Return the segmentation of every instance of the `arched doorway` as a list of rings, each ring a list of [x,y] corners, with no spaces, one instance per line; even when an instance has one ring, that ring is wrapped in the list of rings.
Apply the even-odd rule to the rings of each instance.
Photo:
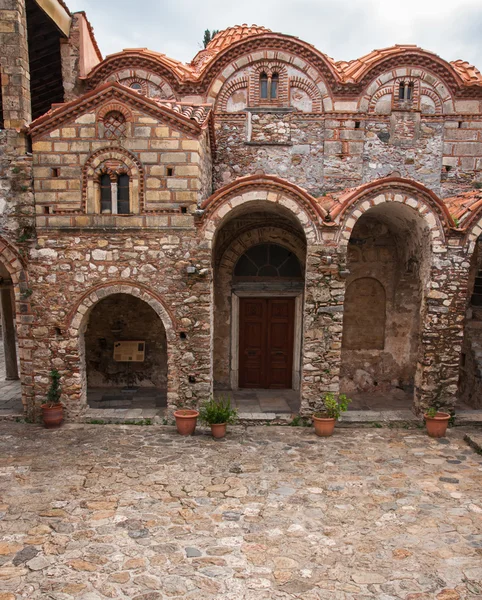
[[[165,326],[155,310],[146,302],[129,294],[118,293],[109,295],[98,302],[90,311],[84,332],[85,364],[87,383],[87,401],[90,408],[130,409],[156,409],[167,406],[167,342]]]
[[[0,415],[23,415],[23,410],[18,360],[18,343],[16,331],[16,313],[14,287],[10,274],[4,265],[0,263],[0,301],[1,323],[0,366]]]
[[[414,209],[400,203],[384,202],[368,210],[355,223],[348,245],[347,267],[349,272],[345,296],[340,389],[354,398],[353,407],[360,409],[396,409],[411,408],[414,397],[415,377],[418,368],[422,315],[425,294],[430,282],[430,235],[425,221]]]
[[[214,320],[213,357],[215,390],[230,390],[241,410],[247,412],[290,412],[299,411],[305,262],[306,254],[306,239],[301,225],[287,208],[267,202],[252,202],[232,210],[217,232],[213,248],[214,278]]]
[[[482,409],[482,235],[476,242],[470,265],[468,284],[468,292],[466,316],[464,326],[464,333],[459,380],[459,408]]]

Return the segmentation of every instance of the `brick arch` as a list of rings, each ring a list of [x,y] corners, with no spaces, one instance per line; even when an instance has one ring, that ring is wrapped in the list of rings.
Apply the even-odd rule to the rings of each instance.
[[[440,76],[433,72],[412,66],[411,67],[400,65],[399,68],[384,72],[367,82],[358,103],[359,110],[373,112],[376,102],[382,95],[389,94],[394,94],[395,99],[398,89],[398,84],[403,81],[411,82],[416,84],[416,98],[413,99],[418,105],[421,95],[427,95],[435,101],[437,113],[453,113],[454,107],[451,89]]]
[[[269,101],[270,105],[289,105],[289,88],[288,73],[286,63],[279,60],[262,60],[252,65],[249,76],[250,82],[248,92],[249,99],[248,106],[257,106],[268,100],[260,98],[260,77],[263,72],[270,77],[275,73],[279,75],[278,92],[277,99]]]
[[[202,203],[201,208],[204,212],[201,223],[204,237],[212,242],[216,233],[220,228],[228,214],[233,210],[244,204],[251,202],[265,202],[282,207],[290,212],[302,228],[309,243],[315,243],[318,239],[318,228],[326,213],[306,191],[299,187],[277,177],[268,175],[260,176],[255,175],[241,178],[223,187]]]
[[[284,49],[276,42],[272,47],[265,39],[263,44],[251,37],[247,42],[242,41],[235,44],[223,51],[212,61],[208,65],[199,85],[201,90],[205,88],[207,101],[214,104],[219,93],[232,74],[258,64],[282,64],[286,68],[290,65],[305,74],[307,78],[318,88],[324,111],[333,111],[333,101],[330,82],[327,78],[328,72],[324,72],[321,63],[323,55],[311,48],[310,52],[301,49],[297,50],[289,45]],[[333,72],[331,76],[334,82],[338,75],[333,77]],[[256,50],[250,47],[253,43],[256,47]],[[314,51],[316,56],[312,55]]]
[[[306,92],[312,101],[312,112],[321,112],[323,103],[321,94],[319,88],[315,84],[310,81],[301,77],[296,76],[291,78],[289,82],[290,92],[290,100],[291,98],[291,89],[295,88],[300,89]]]
[[[177,325],[174,317],[160,296],[152,290],[138,283],[127,280],[99,284],[88,290],[79,298],[65,319],[64,326],[66,337],[70,338],[72,347],[78,347],[78,369],[80,381],[80,409],[87,407],[87,379],[84,336],[92,309],[103,299],[114,294],[125,294],[138,298],[150,306],[156,313],[163,324],[165,330],[167,343],[167,388],[168,406],[175,403],[179,386],[179,373],[178,366],[180,359],[180,354],[176,342],[177,337],[176,333]]]
[[[33,385],[28,383],[28,378],[33,371],[32,364],[31,353],[27,352],[23,353],[23,349],[26,348],[25,342],[31,339],[30,332],[32,313],[30,297],[32,291],[29,289],[28,274],[25,265],[19,253],[13,245],[4,238],[0,237],[0,262],[8,272],[12,280],[15,298],[15,306],[18,346],[18,352],[20,356],[20,365],[19,374],[21,382],[21,387],[22,403],[25,411],[28,411],[29,415],[33,416],[34,412],[33,401],[34,396]]]
[[[470,218],[470,221],[466,229],[465,244],[468,248],[468,251],[471,256],[475,248],[475,245],[482,234],[482,201],[479,207],[476,211],[473,217]]]
[[[277,224],[274,226],[259,226],[254,229],[251,228],[235,236],[229,243],[220,253],[219,260],[216,260],[217,266],[220,270],[227,272],[231,270],[231,275],[237,262],[246,251],[257,245],[267,243],[273,243],[284,247],[295,255],[303,266],[306,259],[306,244],[301,240],[299,236]],[[280,232],[282,232],[282,239],[278,237]]]
[[[227,104],[229,99],[233,93],[240,89],[244,88],[248,89],[249,84],[249,80],[247,76],[243,77],[237,78],[227,84],[222,91],[217,97],[215,106],[215,110],[225,112],[227,111]],[[248,101],[248,94],[247,96],[247,103]]]
[[[166,330],[167,340],[173,342],[176,338],[176,333],[177,325],[174,317],[171,312],[165,305],[162,299],[158,294],[146,287],[136,282],[131,282],[128,280],[112,281],[100,284],[90,289],[81,296],[66,317],[64,325],[64,329],[80,329],[91,309],[99,300],[109,295],[122,293],[132,295],[144,301],[152,307],[161,319]]]
[[[340,245],[346,248],[354,226],[360,216],[374,207],[382,203],[401,203],[411,208],[423,219],[429,229],[433,246],[444,244],[446,231],[456,226],[445,204],[431,190],[416,182],[400,178],[390,177],[380,180],[375,180],[352,191],[340,199],[341,203],[331,211],[330,218],[341,227],[337,237]]]
[[[132,113],[129,108],[125,106],[125,104],[117,102],[108,102],[101,107],[97,112],[97,120],[103,122],[105,118],[109,113],[114,112],[118,112],[122,114],[127,122],[132,122],[133,118]]]
[[[89,156],[83,168],[82,175],[82,212],[88,212],[89,202],[93,199],[94,193],[94,182],[99,170],[103,168],[103,163],[110,161],[118,161],[126,166],[124,172],[130,176],[132,182],[138,184],[132,186],[131,203],[133,207],[138,206],[138,210],[132,212],[143,212],[144,208],[144,195],[145,175],[143,166],[140,160],[128,151],[119,146],[107,146],[96,151]],[[107,165],[106,172],[109,170]]]
[[[366,61],[356,74],[357,85],[364,91],[372,84],[378,80],[379,85],[385,82],[384,78],[389,72],[394,78],[400,75],[400,70],[405,69],[409,75],[408,70],[414,70],[422,74],[422,79],[428,76],[436,79],[444,84],[451,95],[456,93],[463,85],[462,79],[450,63],[433,54],[418,48],[411,49],[395,47],[384,55],[380,53],[380,59]],[[363,61],[362,57],[359,62]]]
[[[129,50],[111,55],[105,58],[102,62],[95,66],[86,78],[86,90],[92,90],[108,80],[113,76],[117,77],[117,74],[127,69],[136,70],[143,70],[151,75],[150,80],[154,77],[158,77],[163,80],[170,86],[171,90],[178,90],[180,85],[180,79],[177,74],[171,63],[161,55],[145,53],[141,50]]]

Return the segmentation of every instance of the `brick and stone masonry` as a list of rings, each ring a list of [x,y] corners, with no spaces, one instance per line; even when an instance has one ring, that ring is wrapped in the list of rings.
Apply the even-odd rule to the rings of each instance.
[[[476,405],[479,387],[477,354],[480,313],[470,303],[480,262],[472,257],[482,228],[482,82],[479,70],[462,61],[448,62],[415,46],[395,46],[349,62],[336,63],[304,41],[259,27],[239,26],[223,31],[187,65],[146,49],[129,49],[102,59],[89,22],[83,12],[72,15],[61,1],[49,16],[26,0],[10,0],[0,12],[0,29],[3,123],[0,138],[1,271],[14,290],[24,407],[34,419],[47,391],[51,368],[60,370],[68,419],[77,420],[88,407],[88,386],[122,384],[111,357],[102,356],[102,349],[111,347],[117,315],[131,338],[137,332],[150,340],[145,322],[152,322],[156,337],[150,343],[156,354],[139,374],[140,383],[163,388],[170,412],[177,406],[195,406],[215,389],[235,389],[239,382],[239,302],[246,296],[295,298],[290,386],[299,391],[301,412],[306,415],[318,407],[325,392],[372,393],[404,389],[417,412],[435,402],[454,408],[460,396]],[[302,279],[258,275],[240,279],[234,272],[247,251],[271,245],[291,252],[302,267]],[[29,58],[28,28],[40,23],[58,52],[60,68],[49,68],[50,89],[62,89],[64,103],[52,96],[53,106],[31,122],[47,92]]]

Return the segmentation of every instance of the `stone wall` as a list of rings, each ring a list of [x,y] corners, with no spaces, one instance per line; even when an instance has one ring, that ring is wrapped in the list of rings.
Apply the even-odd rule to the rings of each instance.
[[[435,246],[430,277],[431,288],[428,294],[422,326],[419,354],[420,367],[416,379],[416,394],[419,406],[426,406],[436,402],[451,408],[457,402],[458,381],[463,338],[463,333],[468,291],[467,285],[470,265],[465,249],[453,247],[449,244],[446,248]]]
[[[39,235],[37,247],[30,252],[29,258],[32,292],[31,299],[35,319],[31,335],[36,404],[41,404],[48,387],[48,372],[55,366],[63,376],[63,395],[70,417],[74,418],[86,408],[86,377],[83,336],[93,306],[108,295],[121,293],[133,295],[148,303],[161,316],[167,336],[168,370],[167,380],[168,402],[170,406],[194,404],[207,397],[211,388],[210,365],[210,253],[201,246],[193,230],[100,234],[77,231],[74,235],[58,231]],[[205,275],[189,275],[185,269],[191,260],[207,270]]]
[[[217,155],[214,167],[214,188],[217,189],[241,176],[264,173],[278,175],[306,189],[315,196],[321,195],[323,187],[323,160],[324,126],[323,120],[314,115],[290,113],[281,113],[269,114],[262,113],[250,115],[252,119],[271,120],[271,129],[254,128],[255,137],[251,139],[246,115],[216,115],[216,133]]]
[[[328,117],[310,114],[283,112],[269,113],[250,113],[249,118],[243,115],[216,114],[216,137],[218,152],[214,170],[214,186],[218,188],[240,176],[260,173],[273,174],[287,179],[304,188],[315,197],[322,196],[325,192],[341,190],[396,173],[403,177],[414,178],[439,194],[444,143],[444,122],[439,118],[421,118],[418,113],[396,113],[390,117],[370,118],[337,117],[333,113]]]

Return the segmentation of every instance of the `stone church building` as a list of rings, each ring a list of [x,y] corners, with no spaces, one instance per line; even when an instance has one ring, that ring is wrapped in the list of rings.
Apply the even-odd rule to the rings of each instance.
[[[1,111],[0,116],[0,273],[7,374],[16,370],[15,336],[25,413],[34,419],[49,387],[49,372],[56,368],[62,375],[63,397],[69,420],[80,419],[88,407],[90,389],[118,389],[131,384],[161,392],[169,408],[195,405],[216,390],[252,390],[293,391],[300,413],[311,414],[327,391],[389,398],[398,389],[414,413],[431,404],[482,406],[482,125],[482,74],[464,60],[451,62],[413,45],[386,47],[349,62],[334,60],[303,40],[254,25],[233,26],[221,32],[187,64],[146,48],[126,49],[103,59],[85,13],[71,13],[62,0],[4,0],[0,14]]]

